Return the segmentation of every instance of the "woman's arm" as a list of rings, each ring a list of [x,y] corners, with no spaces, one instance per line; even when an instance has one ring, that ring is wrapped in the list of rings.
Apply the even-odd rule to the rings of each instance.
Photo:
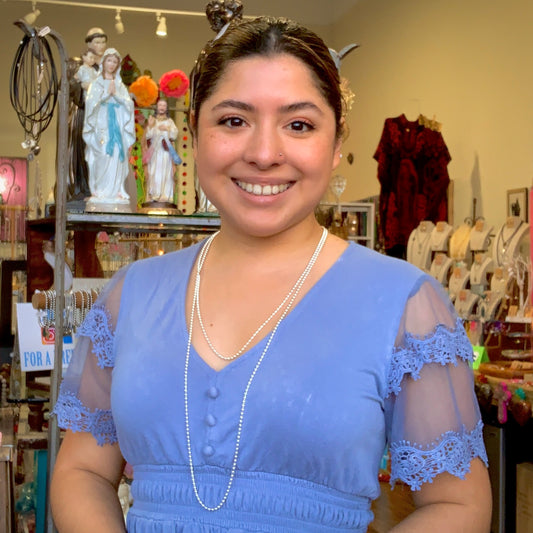
[[[124,467],[124,462],[117,443],[99,446],[91,433],[67,431],[59,451],[53,473],[50,494],[53,518],[59,533],[103,533],[126,532],[122,511],[117,494],[117,490]]]
[[[390,532],[397,533],[450,533],[486,533],[490,531],[492,501],[488,472],[482,461],[476,458],[471,463],[471,471],[466,475],[464,480],[447,473],[443,473],[435,477],[432,483],[423,484],[420,491],[413,492],[414,503],[417,509]]]

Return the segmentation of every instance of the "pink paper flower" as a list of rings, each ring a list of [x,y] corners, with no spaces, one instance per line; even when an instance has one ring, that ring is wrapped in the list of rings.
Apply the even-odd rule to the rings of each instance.
[[[159,81],[160,90],[164,93],[165,96],[170,97],[178,98],[182,96],[186,93],[189,86],[189,80],[187,76],[183,71],[177,69],[166,72],[162,75]]]

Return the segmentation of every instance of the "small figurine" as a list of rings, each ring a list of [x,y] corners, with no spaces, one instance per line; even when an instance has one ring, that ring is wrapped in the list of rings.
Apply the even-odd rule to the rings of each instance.
[[[148,148],[146,155],[143,159],[146,164],[146,173],[148,200],[147,205],[154,202],[171,205],[169,207],[176,207],[174,200],[175,172],[176,166],[182,162],[173,145],[178,136],[178,129],[169,115],[167,100],[161,99],[157,102],[155,115],[148,117],[148,125],[145,132]]]
[[[85,96],[91,82],[95,80],[98,74],[94,67],[98,58],[98,57],[92,49],[86,49],[81,55],[83,63],[79,68],[74,77],[80,82]]]
[[[96,57],[96,61],[93,68],[97,70],[101,63],[104,53],[107,48],[107,36],[102,28],[96,27],[90,29],[87,33],[85,40],[88,48],[92,50]]]
[[[134,105],[126,87],[120,78],[120,67],[121,57],[117,50],[109,47],[104,53],[97,78],[90,85],[86,100],[83,138],[86,144],[86,158],[89,170],[89,186],[91,194],[86,206],[87,211],[129,211],[129,196],[125,189],[125,181],[129,173],[129,164],[128,151],[135,140]]]

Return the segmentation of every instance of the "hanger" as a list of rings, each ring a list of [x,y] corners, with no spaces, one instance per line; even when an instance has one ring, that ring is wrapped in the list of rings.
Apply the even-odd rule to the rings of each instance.
[[[434,131],[440,132],[442,127],[442,124],[436,120],[436,115],[433,115],[433,119],[430,119],[425,116],[426,115],[420,114],[418,118],[418,123],[423,126],[428,128]]]

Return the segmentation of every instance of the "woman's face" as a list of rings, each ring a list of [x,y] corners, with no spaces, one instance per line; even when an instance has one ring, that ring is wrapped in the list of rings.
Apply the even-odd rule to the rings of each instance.
[[[314,221],[314,209],[327,189],[332,170],[339,164],[340,144],[335,134],[336,129],[334,113],[317,87],[308,66],[287,53],[271,57],[255,56],[239,60],[229,65],[211,96],[203,102],[197,120],[194,150],[200,184],[209,199],[218,209],[224,223],[233,225],[236,230],[256,236],[273,235],[304,222]]]
[[[111,76],[116,72],[119,65],[119,58],[114,55],[110,55],[104,58],[103,69],[104,73]]]

